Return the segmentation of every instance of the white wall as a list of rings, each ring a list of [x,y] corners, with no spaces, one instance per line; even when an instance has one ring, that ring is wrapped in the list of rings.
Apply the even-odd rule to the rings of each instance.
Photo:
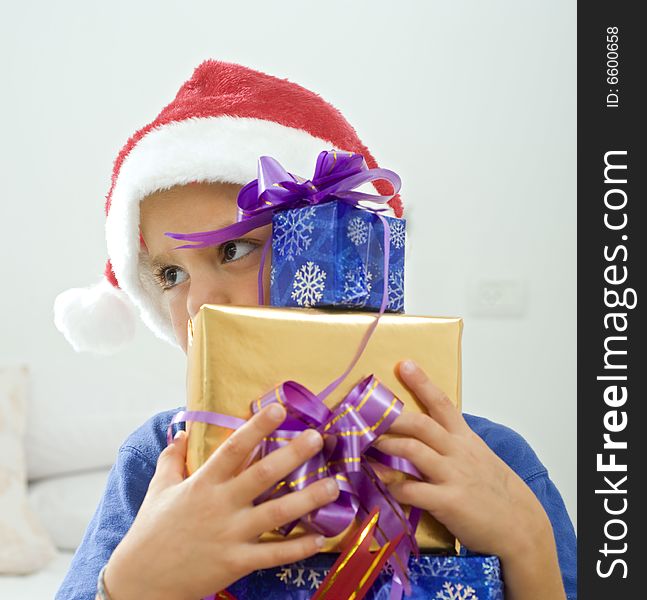
[[[464,315],[464,409],[510,425],[529,440],[549,470],[576,518],[575,249],[576,54],[575,1],[373,2],[168,2],[104,2],[19,2],[4,11],[0,32],[3,129],[0,218],[2,263],[0,363],[28,362],[34,378],[29,434],[29,466],[32,477],[62,469],[73,454],[75,467],[111,462],[116,447],[150,412],[183,405],[183,356],[140,327],[136,342],[119,356],[106,358],[74,354],[52,324],[51,305],[59,290],[99,280],[105,259],[103,200],[108,188],[113,159],[130,134],[153,118],[200,61],[208,57],[238,62],[302,83],[343,110],[382,165],[401,174],[412,245],[408,263],[407,306],[409,313]],[[528,292],[515,316],[479,316],[467,292],[482,281],[511,281]],[[107,427],[102,416],[108,412],[119,415],[115,425]],[[46,434],[48,423],[58,415],[56,434]]]

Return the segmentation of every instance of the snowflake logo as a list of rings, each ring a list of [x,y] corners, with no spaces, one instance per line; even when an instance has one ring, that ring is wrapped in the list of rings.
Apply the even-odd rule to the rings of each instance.
[[[389,273],[388,277],[389,287],[389,298],[388,309],[397,312],[401,312],[404,307],[404,271],[403,269]]]
[[[358,246],[365,243],[368,238],[368,225],[365,220],[360,217],[354,217],[349,222],[347,228],[347,236],[354,245]]]
[[[447,581],[443,583],[443,590],[436,592],[436,600],[478,600],[474,589],[469,586],[464,586],[459,583],[455,585]]]
[[[273,251],[291,261],[298,255],[309,248],[312,238],[312,233],[314,229],[314,223],[312,222],[315,212],[313,207],[302,208],[302,209],[283,211],[277,212],[274,217],[272,237],[273,237],[272,246]]]
[[[395,249],[399,249],[403,247],[405,243],[405,227],[404,222],[400,219],[399,219],[389,222],[390,230],[390,237],[391,243]]]
[[[308,260],[305,264],[300,267],[296,273],[292,284],[293,290],[291,297],[299,306],[310,307],[314,306],[322,297],[325,286],[326,272],[313,262]]]
[[[276,269],[274,265],[272,265],[270,271],[270,285],[273,286],[275,281]]]
[[[347,270],[344,275],[344,285],[342,297],[342,302],[347,305],[351,305],[361,307],[365,306],[370,294],[372,287],[372,273],[364,269],[360,264],[358,267]]]

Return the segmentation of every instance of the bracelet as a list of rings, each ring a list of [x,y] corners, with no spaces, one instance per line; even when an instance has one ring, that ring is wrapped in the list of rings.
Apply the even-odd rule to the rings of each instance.
[[[106,563],[101,569],[98,576],[97,583],[97,594],[101,600],[111,600],[106,590],[104,579],[104,575],[107,565]]]

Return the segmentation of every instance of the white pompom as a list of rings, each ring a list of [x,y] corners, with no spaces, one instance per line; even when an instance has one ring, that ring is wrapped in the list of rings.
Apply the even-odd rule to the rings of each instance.
[[[72,288],[61,293],[56,297],[54,305],[54,321],[57,328],[77,352],[90,352],[107,355],[115,353],[133,338],[135,330],[135,320],[134,308],[123,291],[111,285],[107,279],[103,278],[101,282],[87,288]]]

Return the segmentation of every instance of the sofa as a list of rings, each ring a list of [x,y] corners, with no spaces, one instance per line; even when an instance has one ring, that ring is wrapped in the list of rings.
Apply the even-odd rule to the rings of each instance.
[[[57,395],[52,386],[35,385],[28,364],[13,365],[0,365],[0,599],[39,600],[54,597],[68,569],[75,550],[79,543],[104,491],[106,480],[119,446],[133,430],[156,412],[173,406],[173,399],[182,393],[181,382],[166,397],[153,393],[153,400],[136,402],[126,393],[111,402],[99,392],[91,398],[77,390],[84,384],[69,379],[60,385],[70,393]],[[141,387],[135,394],[142,399]]]

